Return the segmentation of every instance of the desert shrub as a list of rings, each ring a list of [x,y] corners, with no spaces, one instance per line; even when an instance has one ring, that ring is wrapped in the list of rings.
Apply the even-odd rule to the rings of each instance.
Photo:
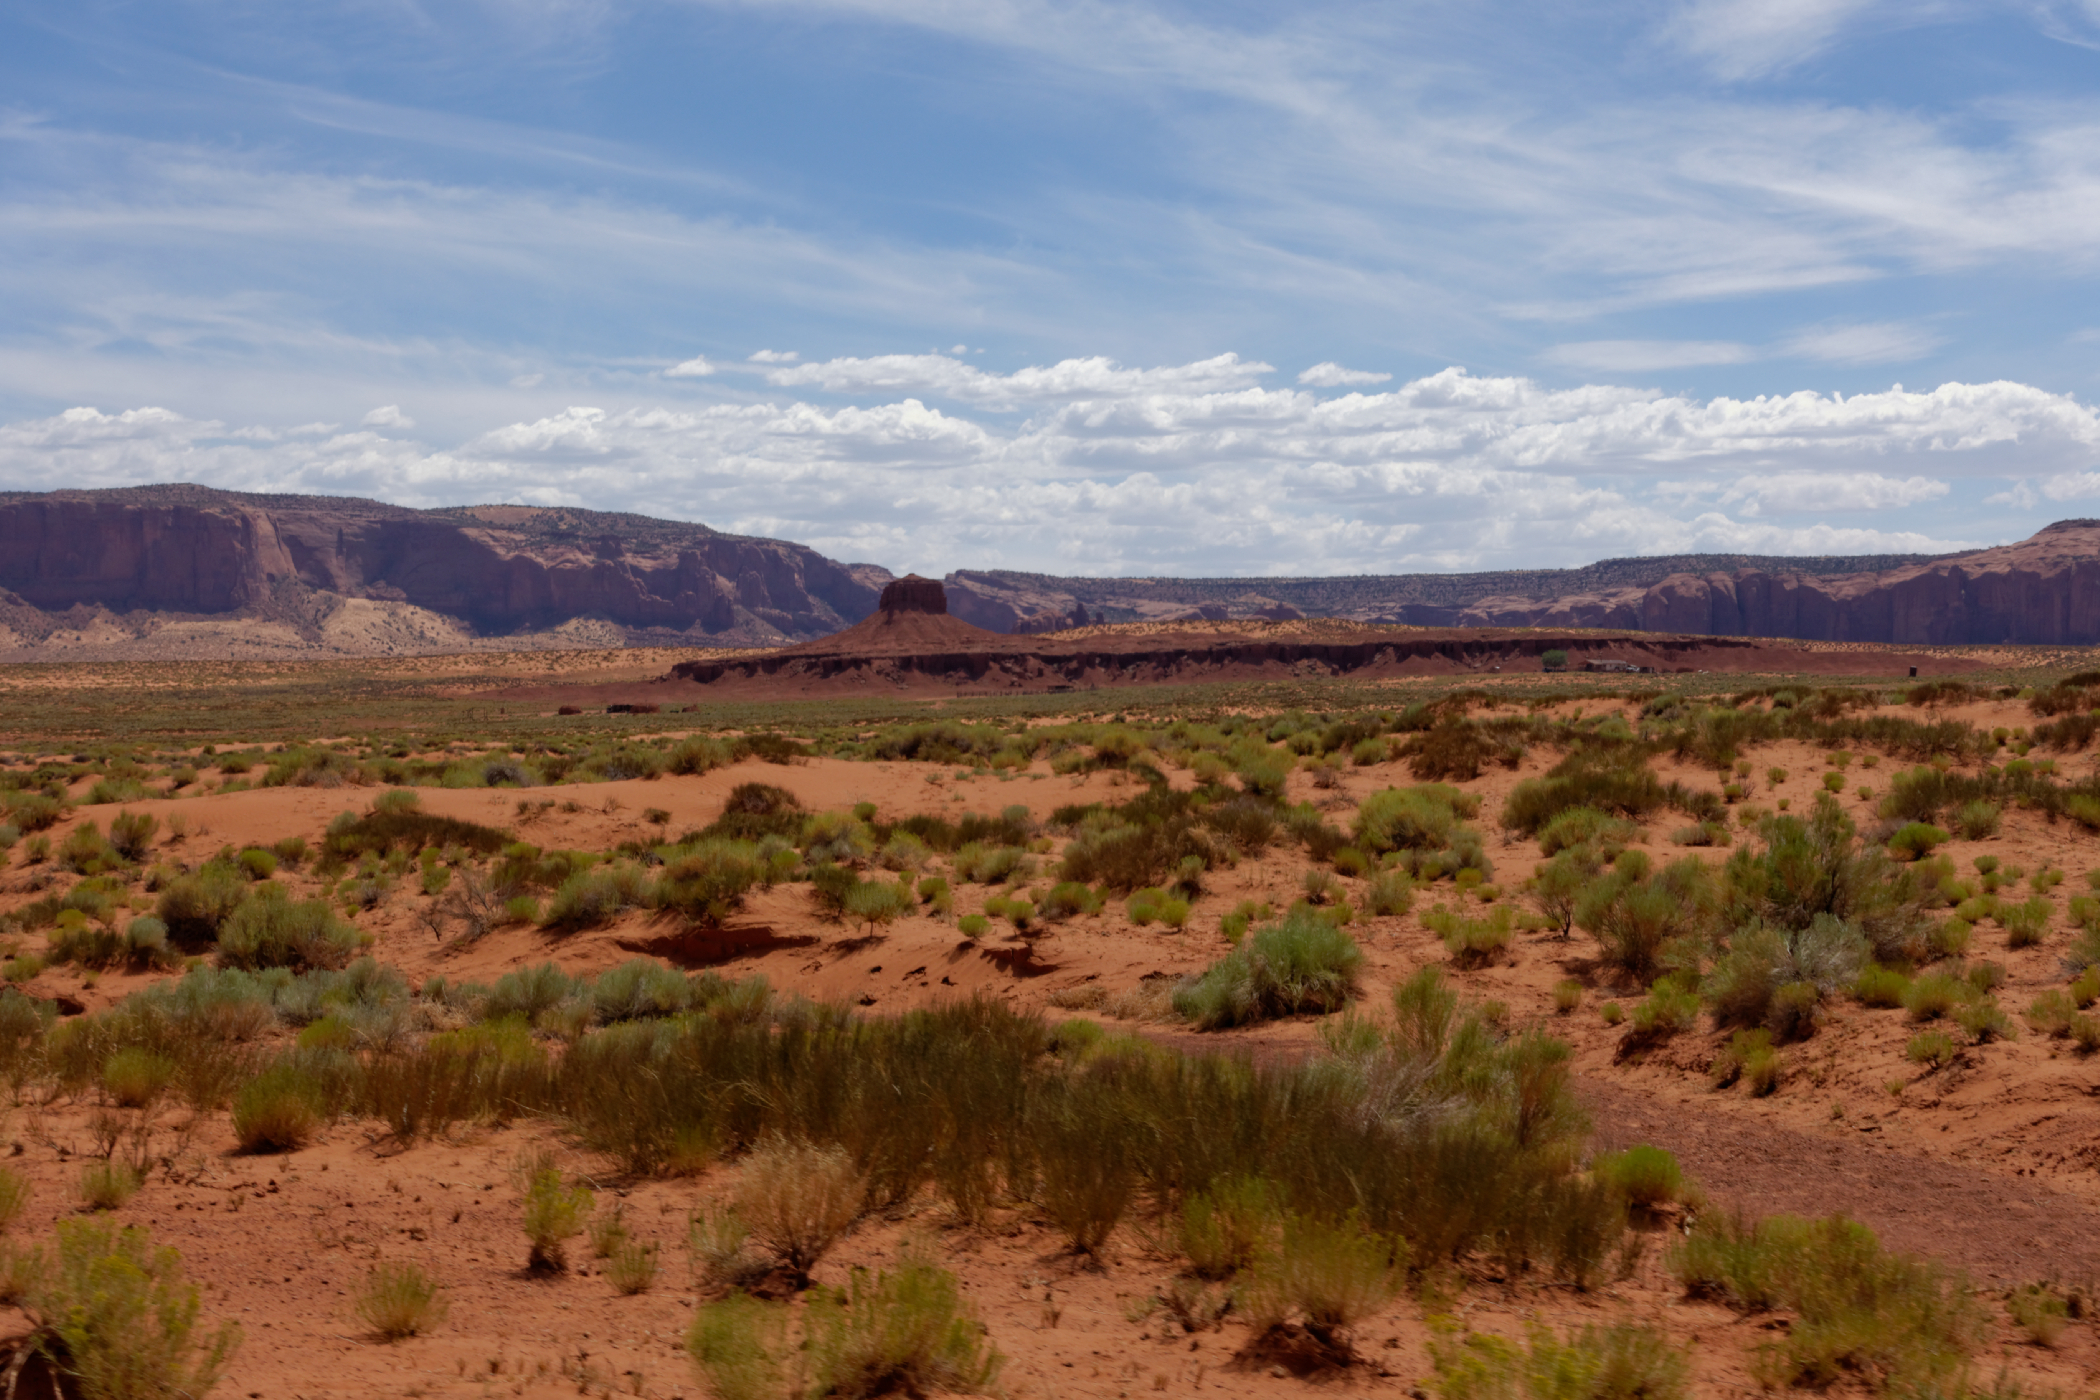
[[[1686,857],[1651,875],[1646,860],[1623,856],[1611,873],[1598,879],[1585,889],[1574,908],[1574,922],[1597,937],[1607,962],[1645,980],[1659,968],[1663,948],[1674,940],[1703,934],[1718,916],[1722,894],[1709,867],[1695,857]]]
[[[1820,800],[1808,820],[1782,815],[1761,822],[1762,850],[1740,850],[1729,860],[1725,874],[1730,921],[1740,925],[1756,919],[1783,930],[1806,929],[1822,914],[1842,921],[1864,934],[1875,959],[1886,964],[1920,962],[1926,954],[1930,925],[1922,904],[1936,892],[1941,872],[1930,862],[1899,866],[1878,847],[1859,845],[1855,824],[1833,802]]]
[[[1939,827],[1920,822],[1911,822],[1898,829],[1887,841],[1888,850],[1902,859],[1915,860],[1929,854],[1936,847],[1947,842],[1948,833]]]
[[[1952,1038],[1945,1031],[1931,1030],[1918,1033],[1910,1038],[1906,1046],[1906,1056],[1910,1061],[1936,1069],[1942,1068],[1956,1058],[1957,1048]]]
[[[1132,1160],[1134,1122],[1114,1096],[1100,1091],[1101,1079],[1044,1082],[1036,1086],[1026,1107],[1026,1132],[1036,1160],[1035,1198],[1076,1253],[1098,1254],[1130,1205],[1139,1185],[1137,1163]],[[1115,1057],[1103,1056],[1096,1062],[1115,1066]]]
[[[2000,809],[1992,803],[1980,799],[1960,805],[1952,820],[1955,829],[1964,840],[1982,840],[1996,834],[2000,825]]]
[[[607,1257],[604,1274],[617,1292],[624,1296],[632,1296],[646,1291],[654,1284],[659,1272],[656,1245],[627,1238],[615,1245]]]
[[[1719,1025],[1764,1025],[1783,1040],[1799,1038],[1814,1029],[1814,1008],[1822,997],[1836,994],[1856,984],[1870,957],[1866,938],[1840,920],[1822,914],[1805,929],[1787,931],[1756,924],[1737,933],[1702,984],[1702,991]]]
[[[145,1108],[157,1101],[173,1082],[179,1067],[172,1058],[141,1046],[128,1046],[114,1052],[103,1064],[102,1073],[103,1086],[111,1101],[121,1107]]]
[[[1636,754],[1577,749],[1543,777],[1518,783],[1503,806],[1502,822],[1508,828],[1543,839],[1547,828],[1566,813],[1586,810],[1595,816],[1574,818],[1574,827],[1555,839],[1562,845],[1573,831],[1589,827],[1600,833],[1610,829],[1611,818],[1642,818],[1668,801],[1666,789]]]
[[[1160,922],[1177,931],[1185,926],[1190,912],[1189,902],[1160,888],[1141,889],[1131,896],[1126,906],[1127,912],[1132,921],[1140,926],[1153,922]]]
[[[1930,1021],[1946,1015],[1969,996],[1971,990],[1965,981],[1945,973],[1928,973],[1916,979],[1904,993],[1903,1005],[1913,1021]]]
[[[1904,996],[1910,985],[1910,979],[1899,970],[1884,967],[1878,964],[1868,964],[1855,980],[1851,994],[1864,1005],[1879,1008],[1890,1008],[1902,1005]]]
[[[1542,855],[1551,856],[1561,851],[1577,847],[1589,847],[1612,855],[1637,839],[1639,828],[1634,823],[1613,817],[1593,807],[1578,806],[1563,809],[1539,828],[1537,835]]]
[[[1338,1010],[1354,995],[1364,956],[1353,939],[1345,932],[1312,913],[1293,911],[1283,921],[1255,933],[1225,958],[1174,990],[1174,1011],[1204,1029],[1219,1029],[1253,1021],[1310,1012],[1318,1015]]]
[[[1580,1006],[1585,990],[1581,982],[1572,979],[1561,979],[1552,990],[1552,1003],[1557,1014],[1569,1014]]]
[[[813,1377],[812,1394],[858,1400],[886,1394],[981,1393],[992,1390],[1004,1358],[984,1341],[984,1330],[962,1293],[956,1275],[908,1253],[893,1273],[854,1269],[847,1290],[824,1290],[813,1296],[806,1313],[807,1345]]]
[[[1476,918],[1453,912],[1440,904],[1422,918],[1424,925],[1439,935],[1456,965],[1463,966],[1478,966],[1492,960],[1506,952],[1514,938],[1513,916],[1507,905],[1497,907],[1483,917]]]
[[[1635,1007],[1630,1019],[1635,1035],[1643,1040],[1657,1040],[1690,1029],[1696,1022],[1700,1007],[1699,997],[1672,977],[1664,977],[1653,983],[1647,998]]]
[[[1641,1144],[1619,1152],[1599,1155],[1591,1164],[1592,1174],[1613,1188],[1630,1204],[1642,1207],[1653,1207],[1680,1199],[1685,1189],[1683,1174],[1673,1154],[1662,1148]]]
[[[1353,826],[1356,847],[1367,852],[1381,854],[1398,851],[1436,851],[1455,845],[1470,830],[1464,824],[1479,812],[1479,798],[1440,783],[1425,783],[1411,788],[1382,790],[1366,797],[1358,807]]]
[[[88,876],[123,870],[128,864],[91,821],[83,819],[67,835],[58,848],[55,858],[60,867],[68,871]]]
[[[141,1171],[130,1163],[113,1159],[92,1161],[82,1171],[78,1184],[78,1193],[83,1204],[91,1210],[112,1210],[122,1207],[136,1194],[142,1183]]]
[[[1194,1273],[1203,1278],[1226,1278],[1254,1264],[1271,1239],[1280,1209],[1274,1188],[1262,1177],[1244,1177],[1221,1180],[1208,1191],[1191,1192],[1183,1201],[1174,1223],[1177,1228],[1176,1241]]]
[[[775,1400],[788,1393],[785,1373],[787,1309],[739,1293],[699,1308],[687,1335],[686,1348],[709,1390],[721,1400]]]
[[[2063,1037],[2069,1035],[2072,1021],[2078,1010],[2070,997],[2063,991],[2051,989],[2042,993],[2032,1000],[2023,1015],[2029,1026],[2038,1033],[2054,1037]]]
[[[2067,1326],[2071,1310],[2066,1299],[2046,1284],[2029,1284],[2016,1289],[2007,1297],[2007,1312],[2013,1323],[2039,1345],[2053,1348]]]
[[[1727,1043],[1717,1051],[1708,1068],[1710,1082],[1716,1090],[1730,1087],[1749,1075],[1755,1088],[1761,1081],[1767,1084],[1764,1093],[1776,1085],[1779,1060],[1771,1032],[1763,1028],[1736,1030]]]
[[[806,1282],[809,1270],[859,1218],[868,1185],[850,1156],[841,1149],[776,1139],[761,1145],[745,1161],[737,1189],[736,1210],[754,1240],[772,1253],[798,1280]]]
[[[98,1400],[146,1400],[150,1397],[203,1396],[222,1378],[241,1342],[241,1330],[231,1321],[207,1332],[199,1327],[200,1291],[185,1279],[179,1254],[172,1248],[153,1246],[148,1230],[97,1220],[59,1221],[55,1257],[34,1272],[20,1304],[37,1325],[33,1343],[71,1382],[67,1393]]]
[[[1403,1240],[1368,1231],[1354,1214],[1334,1221],[1294,1212],[1283,1218],[1280,1242],[1259,1259],[1242,1293],[1250,1325],[1260,1334],[1296,1321],[1329,1351],[1347,1355],[1350,1349],[1348,1332],[1352,1325],[1377,1312],[1397,1296],[1408,1260],[1408,1247]]]
[[[1059,920],[1098,913],[1105,903],[1104,899],[1090,887],[1077,881],[1063,881],[1053,886],[1038,903],[1039,914],[1047,920]]]
[[[205,865],[195,874],[178,877],[160,893],[156,911],[174,941],[187,947],[212,942],[221,926],[248,896],[247,881],[234,868],[215,861]]]
[[[232,966],[248,969],[279,967],[302,968],[339,968],[347,964],[366,941],[356,928],[337,918],[326,899],[296,901],[278,895],[252,898],[238,906],[219,928],[217,943],[222,960]]]
[[[1382,870],[1371,876],[1364,889],[1363,904],[1366,913],[1375,916],[1388,916],[1406,914],[1413,905],[1414,883],[1403,870]]]
[[[1671,1265],[1690,1290],[1714,1296],[1746,1312],[1782,1307],[1798,1315],[1794,1326],[1759,1350],[1757,1372],[1765,1384],[1827,1386],[1849,1374],[1886,1388],[1923,1385],[1955,1374],[1980,1337],[1981,1317],[1961,1278],[1927,1262],[1884,1252],[1870,1229],[1839,1216],[1815,1221],[1779,1215],[1751,1225],[1714,1213],[1700,1217],[1690,1237],[1671,1254]]]
[[[358,1291],[354,1307],[359,1318],[377,1335],[390,1341],[426,1333],[442,1323],[449,1311],[449,1301],[441,1285],[421,1266],[406,1262],[381,1263],[372,1269]]]
[[[2007,946],[2015,949],[2039,944],[2045,937],[2047,924],[2052,911],[2050,903],[2043,895],[2038,894],[2018,904],[2000,901],[1996,917],[2007,933]]]
[[[1459,1348],[1433,1342],[1431,1349],[1438,1392],[1447,1400],[1631,1400],[1681,1400],[1690,1395],[1690,1357],[1654,1328],[1633,1324],[1583,1328],[1559,1340],[1549,1328],[1534,1323],[1523,1345],[1488,1334],[1468,1334]]]
[[[890,882],[875,880],[857,880],[844,890],[840,903],[840,915],[849,923],[864,925],[871,930],[878,925],[885,925],[917,909],[916,897],[908,881]]]
[[[1450,779],[1462,781],[1475,780],[1490,761],[1514,770],[1526,752],[1520,738],[1505,730],[1500,731],[1447,712],[1431,728],[1412,734],[1397,747],[1397,755],[1408,760],[1410,771],[1419,781]]]
[[[642,868],[625,862],[578,871],[561,882],[541,919],[544,927],[565,931],[573,931],[602,925],[626,910],[645,907],[651,902],[650,882]]]
[[[1996,1000],[1988,995],[1977,997],[1957,1008],[1953,1019],[1971,1038],[1974,1043],[1983,1044],[1995,1039],[2012,1039],[2016,1034],[2010,1019]]]
[[[147,853],[160,825],[159,821],[150,814],[125,811],[110,819],[109,843],[124,860],[134,862],[142,860]]]
[[[329,1091],[314,1065],[289,1056],[272,1063],[234,1093],[232,1117],[234,1129],[243,1151],[258,1153],[296,1150],[306,1145],[323,1124],[329,1107]]]
[[[262,881],[271,878],[276,872],[278,863],[274,852],[258,847],[249,847],[238,853],[235,863],[251,881]]]
[[[46,831],[63,818],[68,809],[62,800],[45,793],[31,792],[0,793],[0,800],[4,800],[7,822],[21,833],[36,833]]]
[[[691,989],[683,975],[648,958],[636,958],[599,974],[590,987],[597,1021],[607,1024],[676,1015],[691,1003]]]
[[[427,847],[457,847],[484,855],[500,853],[510,842],[509,836],[499,830],[463,820],[424,813],[409,806],[385,804],[385,797],[405,796],[413,799],[414,793],[390,793],[374,804],[374,809],[361,817],[346,813],[331,822],[322,847],[327,854],[347,861],[369,854],[382,856],[391,851],[417,852]]]
[[[559,1169],[549,1165],[539,1165],[529,1172],[526,1186],[522,1224],[530,1244],[528,1267],[533,1272],[559,1272],[566,1269],[566,1242],[582,1232],[589,1218],[595,1195],[586,1187],[566,1185]]]

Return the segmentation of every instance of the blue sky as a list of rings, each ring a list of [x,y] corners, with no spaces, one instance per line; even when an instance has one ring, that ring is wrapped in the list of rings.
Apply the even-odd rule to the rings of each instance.
[[[0,486],[25,489],[177,479],[438,504],[503,499],[647,510],[905,568],[1008,567],[1099,573],[1317,573],[1570,564],[1628,552],[1935,550],[2020,538],[2052,518],[2099,513],[2100,2],[1699,0],[1678,4],[1076,4],[1042,0],[218,4],[73,1],[0,15]]]

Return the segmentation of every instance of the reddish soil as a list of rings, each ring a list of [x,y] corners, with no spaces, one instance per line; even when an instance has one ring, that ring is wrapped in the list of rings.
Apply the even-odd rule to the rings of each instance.
[[[542,1125],[460,1132],[450,1140],[396,1152],[367,1123],[339,1123],[307,1150],[269,1159],[238,1155],[224,1114],[193,1123],[165,1113],[149,1129],[162,1166],[118,1218],[152,1225],[206,1286],[206,1316],[240,1319],[249,1339],[221,1395],[269,1397],[611,1393],[666,1397],[701,1393],[679,1346],[696,1297],[682,1245],[686,1213],[734,1188],[733,1165],[674,1181],[625,1181]],[[1505,1003],[1512,1025],[1544,1024],[1567,1040],[1603,1146],[1650,1140],[1676,1151],[1719,1209],[1853,1214],[1897,1247],[1941,1256],[1997,1288],[2043,1278],[2088,1285],[2100,1276],[2100,1066],[2039,1035],[1973,1048],[1938,1073],[1908,1063],[1904,1014],[1841,1004],[1815,1039],[1787,1049],[1781,1090],[1769,1099],[1709,1089],[1704,1068],[1724,1037],[1702,1028],[1627,1062],[1598,1007],[1633,992],[1602,975],[1586,936],[1527,936],[1497,965],[1450,974],[1467,999]],[[572,970],[599,970],[639,953],[884,1012],[979,993],[1060,1017],[1090,989],[1126,993],[1149,975],[1194,972],[1226,951],[1218,917],[1246,896],[1287,905],[1306,867],[1302,853],[1275,851],[1213,874],[1185,933],[1132,925],[1119,905],[1027,940],[995,935],[973,944],[933,917],[906,918],[875,937],[817,918],[799,885],[756,895],[725,936],[697,939],[640,912],[574,937],[509,928],[462,948],[432,935],[410,880],[358,923],[413,984],[432,974],[484,980],[549,957]],[[1174,1337],[1140,1306],[1172,1271],[1135,1220],[1117,1236],[1102,1267],[1079,1266],[1025,1207],[971,1230],[925,1203],[897,1218],[865,1221],[817,1274],[835,1284],[852,1264],[888,1262],[909,1238],[930,1238],[980,1308],[1014,1396],[1298,1395],[1307,1383],[1233,1365],[1245,1328]],[[425,809],[510,826],[537,845],[602,850],[653,830],[641,813],[663,808],[673,833],[711,820],[736,782],[778,782],[815,810],[873,800],[885,815],[1053,807],[1135,791],[1120,773],[957,777],[952,766],[814,760],[783,766],[749,763],[703,776],[513,792],[422,790]],[[1746,1355],[1773,1322],[1683,1300],[1668,1279],[1658,1234],[1629,1277],[1587,1294],[1476,1273],[1448,1309],[1472,1328],[1517,1334],[1534,1319],[1561,1326],[1634,1317],[1693,1344],[1699,1395],[1751,1390]],[[664,1247],[660,1286],[638,1297],[618,1297],[578,1241],[579,1269],[549,1281],[527,1277],[510,1164],[526,1143],[549,1143]],[[2011,951],[1994,925],[1979,925],[1970,955],[2006,965],[2000,1001],[2015,1014],[2040,990],[2063,985],[2064,904],[2100,863],[2100,842],[2074,826],[2010,811],[1998,836],[1945,848],[1963,868],[1978,855],[2068,871],[2043,944]],[[271,789],[131,804],[189,825],[163,858],[196,862],[224,844],[320,836],[334,813],[366,807],[370,790]],[[74,1205],[91,1105],[18,1106],[7,1125],[37,1192],[17,1238],[38,1239]],[[424,1262],[452,1290],[452,1318],[432,1336],[390,1346],[362,1334],[350,1295],[374,1260]],[[1370,1363],[1346,1386],[1399,1393],[1427,1378],[1430,1307],[1403,1299],[1360,1331]],[[1425,891],[1411,914],[1356,923],[1369,963],[1364,1006],[1375,1012],[1396,982],[1447,955],[1421,918],[1450,886]],[[2006,1325],[1980,1362],[2042,1392],[2100,1385],[2093,1325],[2077,1323],[2053,1352],[2019,1343]],[[1826,763],[1820,751],[1785,743],[1753,753],[1752,802],[1809,805]],[[1199,1036],[1152,1021],[1125,1024],[1191,1048],[1301,1055],[1318,1042],[1311,1020]],[[1346,769],[1333,790],[1293,773],[1292,796],[1319,802],[1343,827],[1365,794],[1412,781],[1399,764]],[[26,990],[105,1007],[149,978],[52,968]],[[1514,772],[1495,768],[1472,783],[1489,833],[1511,788],[1558,757],[1533,751]],[[1843,802],[1864,816],[1894,764],[1853,759]],[[1512,889],[1538,857],[1531,843],[1490,837],[1498,884]],[[2023,705],[1969,704],[1948,713],[1985,726],[2031,724]],[[0,908],[34,897],[19,851],[0,879]],[[1556,1017],[1549,994],[1568,975],[1588,988],[1581,1008]],[[1658,860],[1679,857],[1665,814],[1645,836]],[[1714,774],[1661,761],[1659,776],[1713,789]],[[957,912],[977,911],[990,890],[960,886]],[[280,880],[302,896],[312,880],[288,871]],[[82,809],[104,825],[114,808]]]

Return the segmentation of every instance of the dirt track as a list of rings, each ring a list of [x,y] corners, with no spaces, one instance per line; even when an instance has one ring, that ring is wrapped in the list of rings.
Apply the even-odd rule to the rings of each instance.
[[[2009,1285],[2041,1279],[2084,1284],[2100,1278],[2100,1208],[2038,1180],[2015,1179],[1981,1166],[1942,1161],[1883,1144],[1877,1132],[1835,1126],[1826,1133],[1807,1133],[1726,1113],[1676,1114],[1641,1092],[1586,1077],[1578,1080],[1578,1092],[1595,1116],[1599,1147],[1646,1142],[1671,1150],[1721,1209],[1743,1208],[1752,1215],[1781,1212],[1813,1216],[1842,1213],[1871,1226],[1891,1248],[1938,1256],[1967,1269],[1979,1280]]]

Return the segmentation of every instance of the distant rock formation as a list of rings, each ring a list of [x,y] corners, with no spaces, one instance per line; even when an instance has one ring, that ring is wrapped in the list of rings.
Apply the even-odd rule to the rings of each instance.
[[[723,534],[701,525],[565,508],[490,506],[419,511],[356,499],[242,494],[181,485],[103,491],[0,494],[0,622],[21,646],[62,627],[129,618],[111,634],[149,633],[168,617],[246,616],[281,624],[319,646],[342,600],[358,599],[422,610],[451,621],[465,637],[508,636],[594,620],[618,643],[681,641],[714,645],[780,645],[830,634],[873,612],[888,571],[840,565],[799,544]]]
[[[1322,579],[1086,579],[987,571],[957,572],[945,580],[955,612],[993,630],[1021,633],[1054,630],[1081,608],[1101,622],[1320,617],[1432,627],[1546,627],[1911,644],[2100,644],[2100,521],[2070,520],[2051,524],[2019,544],[1942,556],[1777,557],[1703,556],[1608,560],[1580,569],[1453,575],[1358,576]]]
[[[877,610],[884,613],[908,612],[946,616],[949,612],[945,591],[940,581],[925,579],[915,573],[887,583],[880,596]]]

